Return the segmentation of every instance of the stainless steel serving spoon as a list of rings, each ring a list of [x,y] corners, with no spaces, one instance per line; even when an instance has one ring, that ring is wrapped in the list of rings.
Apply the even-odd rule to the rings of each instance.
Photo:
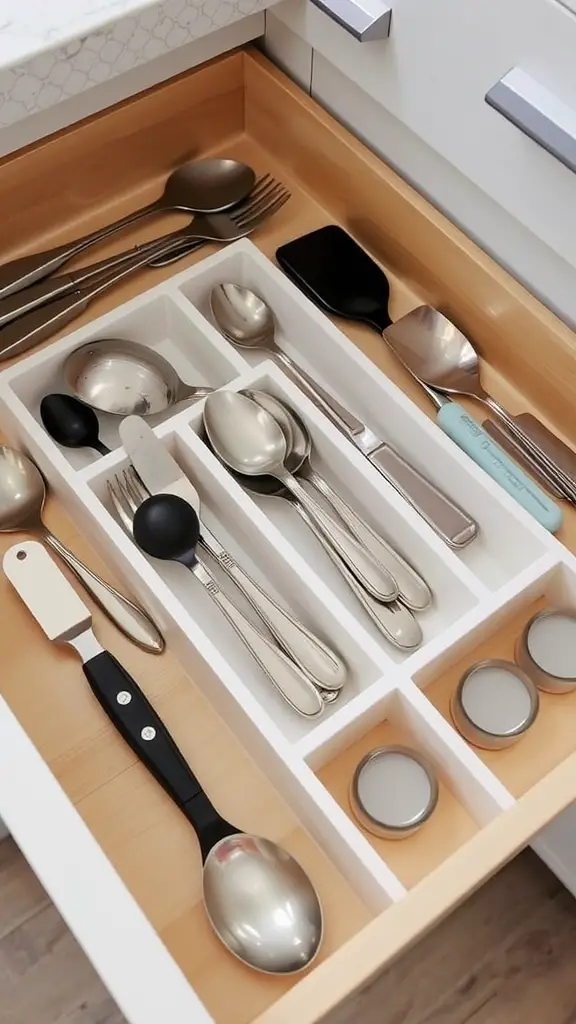
[[[208,396],[204,409],[204,425],[212,446],[222,461],[232,469],[247,476],[267,474],[276,478],[299,500],[324,536],[365,589],[376,599],[384,602],[395,600],[399,594],[395,580],[351,534],[327,513],[290,472],[286,465],[288,450],[286,440],[278,423],[268,412],[242,394],[221,389]]]
[[[72,392],[87,405],[98,410],[121,416],[135,414],[146,416],[161,412],[176,403],[189,399],[200,399],[213,392],[213,388],[189,385],[182,381],[172,365],[155,350],[125,339],[101,339],[89,343],[73,351],[66,359],[63,370],[65,381]]]
[[[82,237],[45,251],[18,258],[0,266],[0,299],[43,279],[90,246],[104,239],[137,221],[159,212],[170,210],[210,214],[227,210],[249,194],[256,180],[253,170],[244,164],[234,160],[217,158],[188,162],[175,169],[167,179],[162,195],[151,203],[100,229]]]
[[[520,427],[514,418],[493,398],[489,395],[481,384],[478,354],[467,337],[439,311],[425,305],[412,310],[409,314],[387,327],[384,333],[385,339],[400,360],[418,381],[444,394],[459,394],[477,399],[489,408],[513,436],[545,472],[566,498],[576,504],[576,485],[569,475]]]
[[[276,397],[266,392],[249,390],[242,392],[274,416],[289,441],[289,452],[286,464],[293,474],[304,478],[329,502],[358,541],[371,552],[378,561],[392,574],[398,586],[400,600],[413,611],[423,611],[432,604],[432,595],[430,589],[425,581],[408,562],[403,559],[396,550],[344,501],[332,486],[311,464],[312,440],[308,427],[293,409]]]
[[[164,648],[164,640],[154,624],[144,611],[93,572],[54,535],[48,529],[43,522],[42,513],[46,492],[44,481],[40,472],[33,462],[23,453],[6,446],[0,446],[0,533],[23,532],[39,535],[46,544],[59,555],[107,615],[128,638],[150,653],[160,653]]]

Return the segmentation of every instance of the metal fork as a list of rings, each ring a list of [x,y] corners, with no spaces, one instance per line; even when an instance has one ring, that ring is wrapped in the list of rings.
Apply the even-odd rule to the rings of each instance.
[[[0,328],[22,316],[62,295],[67,294],[99,278],[109,271],[115,270],[132,263],[136,257],[150,254],[150,265],[159,267],[175,261],[204,245],[205,241],[189,240],[189,231],[199,225],[202,230],[202,217],[198,214],[186,228],[175,231],[143,244],[138,245],[75,271],[48,278],[0,300]],[[241,229],[255,216],[261,219],[270,216],[282,207],[290,196],[284,186],[269,175],[257,179],[253,192],[228,212],[231,221]],[[151,257],[173,244],[177,255],[161,258],[156,263]],[[204,216],[203,221],[211,221],[210,217]]]
[[[281,649],[276,643],[259,630],[221,589],[216,579],[201,558],[197,559],[191,570],[247,647],[262,670],[290,706],[305,717],[316,717],[323,713],[325,703],[322,692],[311,680]],[[150,495],[148,491],[134,474],[117,474],[107,483],[110,500],[119,520],[133,538],[133,519],[138,508]],[[197,547],[207,547],[201,543]]]
[[[275,183],[274,189],[265,191],[239,211],[197,216],[191,225],[174,234],[170,239],[150,244],[150,248],[143,247],[133,255],[118,269],[101,277],[101,268],[95,282],[79,288],[27,313],[0,329],[0,359],[6,359],[23,353],[67,324],[84,311],[91,301],[115,284],[147,264],[154,258],[181,248],[183,243],[199,241],[231,242],[249,235],[269,217],[279,210],[289,200],[290,194],[280,183]]]

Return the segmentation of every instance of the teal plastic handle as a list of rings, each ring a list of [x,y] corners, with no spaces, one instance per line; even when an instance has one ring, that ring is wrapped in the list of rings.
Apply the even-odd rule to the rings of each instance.
[[[443,431],[505,490],[546,529],[552,533],[556,532],[562,524],[563,512],[537,484],[507,454],[498,444],[494,442],[478,423],[462,406],[455,402],[449,402],[438,411],[437,422]]]

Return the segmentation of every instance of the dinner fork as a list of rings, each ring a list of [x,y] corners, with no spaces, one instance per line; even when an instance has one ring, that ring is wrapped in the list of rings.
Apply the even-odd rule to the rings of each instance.
[[[256,627],[221,589],[216,579],[199,556],[198,557],[192,571],[242,640],[260,667],[291,707],[306,717],[315,717],[321,714],[325,705],[322,691],[284,652],[279,646]],[[107,484],[111,504],[126,532],[133,537],[133,520],[138,507],[151,495],[132,471],[128,474],[116,474]],[[209,550],[205,541],[200,541],[197,547]],[[338,696],[337,692],[328,696],[332,699]]]
[[[47,278],[0,300],[0,328],[38,307],[62,295],[77,289],[107,272],[125,266],[138,256],[150,253],[152,265],[161,266],[165,264],[152,262],[152,257],[173,242],[177,253],[169,259],[171,263],[207,243],[198,240],[188,241],[189,230],[198,224],[201,215],[197,215],[189,225],[143,244],[136,246],[74,271]],[[228,211],[231,221],[240,226],[256,212],[260,216],[270,216],[284,205],[287,190],[269,174],[258,179],[250,195]]]
[[[95,280],[26,313],[0,329],[0,360],[19,355],[48,337],[67,324],[85,310],[91,301],[115,284],[150,262],[153,258],[179,249],[187,243],[212,241],[229,243],[252,234],[263,222],[279,210],[290,198],[290,192],[280,183],[275,183],[275,188],[257,196],[252,203],[243,204],[239,210],[233,209],[225,213],[198,215],[190,225],[163,240],[140,247],[132,254],[126,254],[125,262],[111,272],[99,268],[95,273]]]

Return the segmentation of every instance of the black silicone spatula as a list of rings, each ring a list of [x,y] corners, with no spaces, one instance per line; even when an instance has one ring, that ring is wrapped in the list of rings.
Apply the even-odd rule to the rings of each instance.
[[[388,313],[390,285],[383,271],[351,236],[337,225],[329,225],[288,243],[277,250],[276,257],[283,270],[313,302],[328,313],[356,321],[364,322],[382,332],[392,323]]]

